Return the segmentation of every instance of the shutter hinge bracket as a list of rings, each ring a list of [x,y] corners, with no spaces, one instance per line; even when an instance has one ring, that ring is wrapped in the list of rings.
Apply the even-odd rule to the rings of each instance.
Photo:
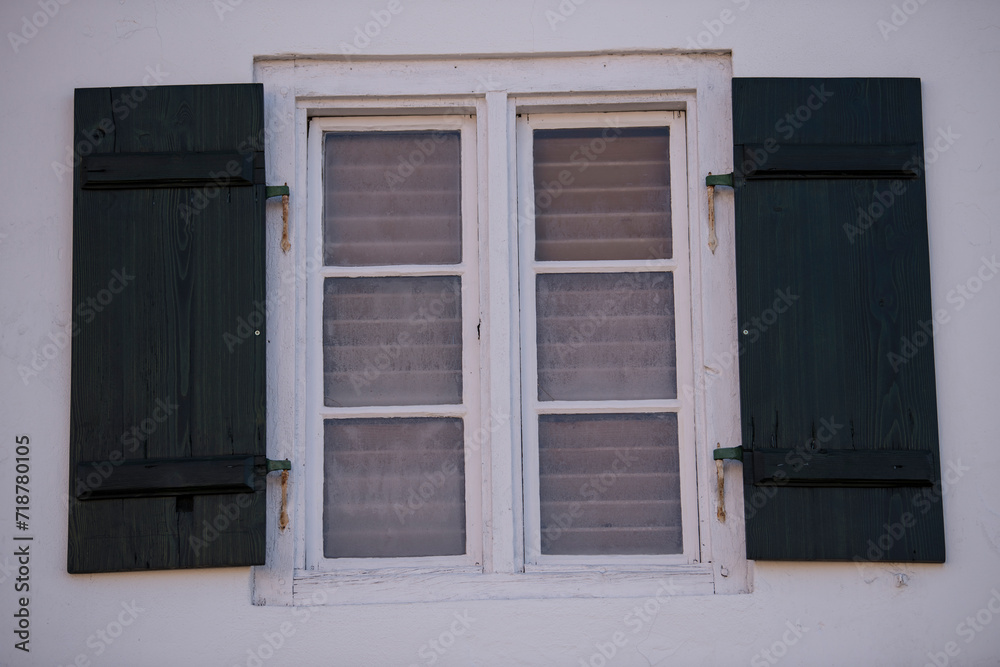
[[[721,448],[717,443],[717,448],[713,450],[713,458],[716,464],[717,482],[717,517],[719,521],[724,523],[726,521],[724,471],[723,459],[743,461],[743,451],[741,447],[735,447]]]
[[[281,491],[280,510],[278,522],[279,531],[283,531],[287,529],[289,522],[289,518],[287,510],[287,492],[289,473],[291,469],[291,464],[290,460],[277,460],[267,459],[266,464],[267,473],[281,471],[281,478],[280,483]]]
[[[713,255],[718,245],[718,239],[716,233],[714,201],[714,193],[715,187],[719,185],[733,187],[733,173],[714,175],[710,172],[706,178],[706,182],[708,198],[709,228],[708,246]]]
[[[265,186],[265,199],[274,197],[281,196],[282,200],[282,207],[283,227],[281,245],[283,252],[287,253],[291,246],[290,245],[288,231],[288,218],[290,190],[286,183],[281,186]]]
[[[283,470],[291,470],[291,464],[290,460],[275,460],[267,459],[267,473]]]
[[[706,178],[706,186],[715,186],[720,185],[732,187],[734,183],[733,178],[733,173],[713,175],[710,172]]]
[[[713,460],[736,460],[743,461],[743,449],[740,447],[729,447],[727,448],[718,448],[713,451]]]

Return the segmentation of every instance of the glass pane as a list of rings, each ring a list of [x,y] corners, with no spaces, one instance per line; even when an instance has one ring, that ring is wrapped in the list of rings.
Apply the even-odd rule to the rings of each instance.
[[[325,405],[330,406],[457,404],[462,403],[462,343],[460,278],[456,276],[431,277],[327,278],[324,285],[323,337]]]
[[[607,260],[668,258],[672,256],[668,128],[605,128],[538,130],[534,132],[534,167],[536,260]]]
[[[325,137],[324,192],[324,243],[326,264],[344,266],[406,264],[452,264],[461,262],[460,132],[407,132],[327,133]]]
[[[599,274],[539,274],[537,278],[538,400],[584,400],[677,398],[674,319],[673,274],[659,272]]]
[[[462,419],[454,418],[404,418],[327,420],[324,425],[324,555],[328,558],[353,557],[389,557],[455,555],[465,553],[465,517],[464,442]]]
[[[543,554],[599,555],[604,554],[674,554],[682,552],[677,420],[676,414],[603,414],[599,415],[542,415],[539,422],[539,471],[541,510],[541,550]]]

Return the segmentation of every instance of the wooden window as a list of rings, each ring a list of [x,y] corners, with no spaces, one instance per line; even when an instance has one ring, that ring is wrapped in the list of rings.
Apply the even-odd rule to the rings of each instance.
[[[731,241],[713,259],[704,242],[703,170],[727,167],[728,60],[721,56],[694,58],[646,54],[609,59],[598,56],[402,60],[398,71],[378,61],[269,63],[257,72],[266,85],[310,92],[307,96],[275,96],[274,179],[295,181],[291,252],[274,266],[285,298],[269,353],[277,359],[275,441],[294,453],[290,531],[275,533],[267,567],[255,571],[255,600],[305,602],[336,586],[338,603],[589,596],[642,596],[665,585],[671,593],[742,592],[749,586],[740,523],[715,521],[711,447],[737,439],[736,373],[707,357],[732,344],[735,298]],[[457,282],[461,289],[447,316],[460,313],[461,346],[429,352],[457,326],[439,321],[422,333],[426,353],[407,355],[404,366],[366,364],[366,347],[388,348],[403,361],[398,337],[383,327],[387,308],[420,310],[422,296]],[[449,171],[408,174],[416,162],[430,162],[426,152],[411,155],[389,144],[410,143],[409,133],[458,133],[461,214],[443,194]],[[576,532],[542,544],[552,515],[572,509],[580,482],[627,465],[627,475],[600,494]],[[592,161],[567,184],[560,181],[566,143],[591,143],[609,130],[622,130],[609,162]],[[589,329],[590,314],[612,295],[616,302],[593,345],[572,341],[572,355],[559,354],[559,336]],[[366,488],[402,470],[424,480],[427,497],[410,496],[407,484],[365,498]],[[352,155],[329,165],[344,178],[328,188],[326,143]],[[540,194],[565,189],[545,210],[534,210],[536,177]],[[727,503],[738,512],[739,480],[731,473]],[[533,130],[553,159],[535,163]],[[456,471],[454,485],[433,485],[447,471]],[[328,480],[363,477],[355,489]],[[402,530],[394,508],[406,509]],[[349,515],[362,505],[375,513]]]

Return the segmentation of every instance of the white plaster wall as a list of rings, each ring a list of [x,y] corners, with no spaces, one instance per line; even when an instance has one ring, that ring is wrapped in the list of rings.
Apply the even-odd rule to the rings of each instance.
[[[0,664],[22,665],[90,665],[244,665],[269,633],[293,631],[264,665],[425,665],[419,648],[448,630],[455,613],[467,612],[474,622],[436,664],[579,664],[620,629],[629,641],[608,664],[721,665],[769,664],[757,652],[785,638],[795,639],[782,661],[790,665],[922,665],[953,641],[959,651],[949,664],[1000,665],[1000,614],[980,613],[993,621],[980,631],[957,635],[962,620],[984,609],[1000,583],[1000,419],[996,390],[1000,370],[1000,279],[989,282],[959,310],[947,297],[995,253],[1000,203],[1000,4],[995,0],[895,0],[915,11],[899,29],[883,36],[876,22],[890,22],[895,6],[890,0],[799,1],[586,0],[553,29],[545,12],[559,12],[559,0],[503,1],[399,0],[404,8],[364,52],[372,54],[441,54],[689,48],[725,8],[736,18],[716,36],[702,35],[702,46],[732,50],[735,76],[911,76],[923,79],[925,138],[930,146],[939,128],[959,136],[927,172],[934,308],[947,308],[953,317],[935,339],[942,460],[970,467],[945,495],[948,561],[945,565],[857,568],[850,564],[759,564],[755,592],[749,595],[673,598],[635,635],[622,619],[642,599],[505,602],[291,609],[251,606],[248,569],[82,576],[66,575],[66,513],[62,499],[68,476],[69,353],[63,351],[25,385],[16,369],[70,322],[72,194],[68,181],[60,182],[50,164],[65,159],[73,128],[73,88],[139,84],[149,67],[160,67],[168,84],[252,81],[254,55],[337,53],[384,0],[298,1],[230,0],[232,11],[217,13],[226,0],[70,0],[16,53],[7,36],[40,9],[37,0],[2,0],[0,16],[0,184],[0,642]],[[14,650],[13,513],[13,451],[15,435],[29,434],[32,445],[31,653]],[[95,632],[107,629],[132,600],[144,611],[99,656]],[[786,621],[802,627],[801,639],[787,633]],[[897,571],[909,578],[898,588]]]

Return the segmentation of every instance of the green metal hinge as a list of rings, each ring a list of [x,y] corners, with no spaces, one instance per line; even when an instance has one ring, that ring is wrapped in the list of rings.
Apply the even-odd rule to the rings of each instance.
[[[733,173],[729,173],[727,174],[715,174],[717,175],[709,174],[706,178],[706,186],[717,186],[719,185],[733,187]]]
[[[267,471],[268,473],[281,470],[291,470],[291,464],[290,460],[275,460],[267,459]]]
[[[741,447],[729,447],[727,448],[716,448],[713,452],[713,460],[736,460],[743,461],[743,451]]]
[[[266,186],[266,191],[265,198],[270,198],[278,196],[286,195],[290,195],[290,191],[287,184],[280,186]]]

